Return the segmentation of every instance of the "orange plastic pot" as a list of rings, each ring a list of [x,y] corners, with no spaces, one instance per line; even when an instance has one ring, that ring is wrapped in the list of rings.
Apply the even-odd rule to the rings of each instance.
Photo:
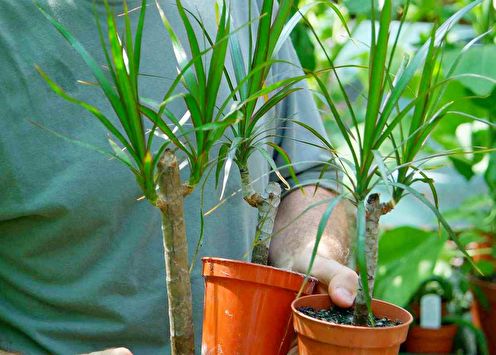
[[[496,283],[478,279],[474,277],[470,279],[472,289],[475,289],[474,306],[473,310],[475,314],[474,318],[478,319],[480,325],[486,336],[490,354],[492,355],[496,355],[496,300]],[[477,298],[483,296],[485,302],[483,302]]]
[[[295,336],[292,324],[291,304],[303,284],[304,275],[275,268],[246,262],[216,258],[203,258],[203,274],[205,281],[205,295],[203,321],[202,348],[202,355],[224,354],[235,355],[286,355]],[[318,281],[311,277],[303,290],[303,294],[311,294]]]
[[[299,298],[292,303],[292,308],[294,316],[294,327],[298,337],[299,355],[326,355],[330,354],[363,355],[385,355],[398,354],[401,343],[406,340],[409,324],[414,320],[409,312],[395,305],[382,301],[372,300],[372,309],[374,314],[379,317],[387,317],[392,320],[397,320],[403,323],[397,326],[381,328],[372,328],[334,324],[312,318],[298,311],[302,307],[312,307],[318,310],[331,307],[331,301],[328,295],[313,295]]]
[[[419,326],[414,326],[410,328],[407,339],[405,343],[405,348],[408,353],[433,353],[437,354],[444,353],[451,353],[455,336],[459,326],[452,324],[448,325],[445,325],[438,329],[433,329],[423,328]]]

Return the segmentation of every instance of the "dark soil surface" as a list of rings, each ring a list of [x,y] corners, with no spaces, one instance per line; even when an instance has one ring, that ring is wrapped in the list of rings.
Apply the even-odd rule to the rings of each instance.
[[[344,325],[355,325],[353,322],[353,308],[340,308],[336,306],[329,309],[316,310],[311,307],[302,307],[298,309],[302,313],[311,317],[314,318],[332,323]],[[391,320],[387,318],[379,318],[374,316],[375,323],[375,327],[387,327],[396,326],[402,323],[396,320]],[[368,326],[371,326],[370,321]]]

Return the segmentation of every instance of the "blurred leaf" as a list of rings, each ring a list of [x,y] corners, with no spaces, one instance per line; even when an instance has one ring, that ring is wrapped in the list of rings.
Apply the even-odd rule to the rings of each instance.
[[[470,243],[479,242],[477,243],[483,242],[487,239],[475,231],[469,230],[463,232],[459,235],[460,243],[465,246],[466,246]]]
[[[462,156],[451,156],[453,157],[449,157],[449,158],[453,164],[454,168],[467,180],[470,180],[474,175],[474,173],[472,169],[472,163],[467,159]]]
[[[443,247],[446,237],[441,237],[436,233],[410,227],[402,227],[385,232],[381,237],[379,243],[379,258],[378,267],[374,297],[397,304],[401,306],[406,306],[408,302],[423,282],[432,276],[436,261]]]
[[[301,65],[305,70],[314,71],[316,68],[317,63],[315,53],[315,47],[312,41],[308,32],[302,24],[298,24],[295,28],[291,34],[291,39]]]
[[[485,180],[489,188],[492,193],[493,199],[496,199],[496,152],[491,152],[490,155],[489,162],[488,166],[484,175]]]
[[[496,46],[492,45],[481,45],[471,47],[460,59],[459,63],[453,74],[455,76],[468,73],[476,74],[494,79],[496,79],[496,65],[493,64],[496,62]],[[457,80],[477,95],[482,96],[488,96],[494,89],[496,84],[485,80],[479,80],[472,78],[462,78],[457,79]],[[453,56],[455,51],[449,51],[446,55],[446,60],[445,65],[449,65],[454,60]]]
[[[476,262],[477,267],[480,269],[481,273],[485,276],[490,276],[494,274],[495,270],[495,266],[493,261],[485,260],[480,260]]]
[[[343,2],[346,7],[351,14],[370,14],[371,10],[372,10],[371,1],[357,0],[344,0]],[[375,8],[379,7],[378,6],[378,1],[374,0],[375,2]]]

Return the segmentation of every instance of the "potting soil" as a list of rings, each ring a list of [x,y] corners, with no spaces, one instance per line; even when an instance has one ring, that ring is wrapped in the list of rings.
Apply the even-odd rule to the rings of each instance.
[[[314,318],[332,323],[344,325],[355,325],[353,322],[353,308],[342,308],[335,306],[328,309],[315,310],[314,308],[310,307],[304,307],[298,308],[298,312],[299,311],[308,316]],[[374,315],[375,327],[390,327],[399,325],[401,322],[397,320],[391,320],[385,317],[379,318]],[[369,327],[373,326],[372,325],[369,319]]]

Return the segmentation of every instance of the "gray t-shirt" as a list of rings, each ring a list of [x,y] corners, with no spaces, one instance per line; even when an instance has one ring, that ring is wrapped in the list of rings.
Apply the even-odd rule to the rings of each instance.
[[[36,63],[72,95],[89,102],[110,114],[110,109],[98,88],[78,84],[77,80],[93,81],[92,76],[81,59],[40,13],[32,0],[0,0],[0,348],[30,354],[69,354],[93,351],[113,346],[126,346],[137,354],[168,354],[168,333],[164,263],[159,214],[148,202],[137,200],[141,193],[132,175],[125,166],[81,145],[71,143],[52,134],[46,128],[72,139],[109,150],[106,131],[88,112],[59,98],[34,71]],[[244,203],[240,194],[236,194],[205,219],[205,240],[199,255],[243,259],[249,253],[256,222],[256,210]],[[177,72],[171,45],[151,0],[145,25],[141,71],[165,77],[142,77],[140,94],[159,101]],[[40,3],[73,33],[98,60],[103,63],[92,8],[93,0],[44,0]],[[275,142],[282,145],[295,162],[325,160],[329,157],[320,149],[298,143],[293,138],[312,140],[307,132],[286,120],[266,119],[267,128],[277,128]],[[292,95],[273,113],[273,117],[297,118],[324,132],[309,90],[302,90]],[[186,199],[185,212],[191,255],[200,234],[200,188]],[[200,268],[201,262],[197,261],[192,277],[197,345],[201,340],[201,329],[203,285]],[[215,30],[214,0],[184,1],[185,6],[201,16],[210,32]],[[259,179],[255,187],[259,192],[268,179],[269,166],[263,158],[254,154],[251,164],[252,176]],[[173,26],[185,40],[184,32],[173,1],[164,1],[163,6]],[[236,28],[248,21],[247,1],[237,1],[232,4]],[[218,203],[219,195],[210,176],[204,196],[205,210]],[[295,68],[279,64],[273,68],[272,79],[295,73]],[[239,173],[233,168],[226,195],[239,189]],[[294,50],[287,44],[278,55],[297,64]],[[307,179],[316,163],[298,165],[298,170]],[[240,34],[243,50],[247,50],[248,38],[245,31]],[[179,115],[184,112],[184,107],[178,102],[172,109]],[[97,12],[104,16],[103,1],[96,1]],[[122,2],[114,0],[112,4],[118,12],[122,10]],[[228,86],[223,84],[221,96],[227,96]],[[132,9],[139,1],[128,1]],[[131,16],[136,22],[138,10]]]

